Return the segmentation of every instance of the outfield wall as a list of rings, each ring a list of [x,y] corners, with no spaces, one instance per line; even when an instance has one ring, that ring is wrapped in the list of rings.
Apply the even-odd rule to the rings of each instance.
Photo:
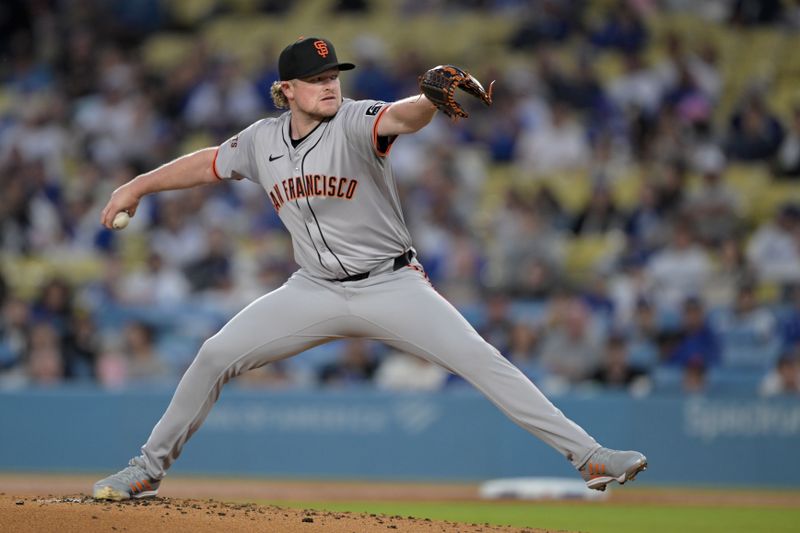
[[[455,390],[444,393],[399,395],[372,391],[322,392],[260,392],[227,390],[201,429],[189,443],[171,472],[279,477],[472,481],[498,477],[575,475],[562,457],[508,420],[482,396],[470,390]],[[651,464],[641,483],[800,486],[800,401],[788,399],[651,397],[640,399],[608,394],[586,396],[561,396],[553,401],[606,446],[639,449],[647,454]],[[109,393],[92,389],[59,389],[0,393],[0,470],[35,471],[104,472],[120,468],[138,449],[170,400],[171,390]]]

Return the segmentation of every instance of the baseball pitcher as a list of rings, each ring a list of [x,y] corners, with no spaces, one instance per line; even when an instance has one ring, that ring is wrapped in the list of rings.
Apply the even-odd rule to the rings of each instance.
[[[102,224],[111,229],[116,215],[123,211],[134,217],[139,200],[146,194],[211,184],[224,179],[247,179],[260,184],[292,237],[295,260],[300,267],[282,286],[254,301],[205,342],[181,380],[168,407],[141,450],[124,469],[94,484],[94,498],[118,500],[156,495],[161,481],[193,433],[199,429],[229,379],[247,371],[345,336],[374,339],[437,364],[467,380],[516,423],[554,448],[577,468],[590,488],[602,490],[612,481],[627,482],[648,466],[642,453],[604,449],[587,432],[563,415],[526,376],[481,337],[459,312],[432,288],[412,245],[388,157],[396,136],[418,131],[430,122],[437,109],[456,119],[468,115],[454,98],[457,87],[491,105],[492,85],[487,91],[473,76],[454,66],[437,66],[420,77],[421,94],[390,103],[370,100],[356,101],[342,98],[339,74],[356,66],[339,60],[330,40],[306,37],[287,46],[279,56],[279,80],[271,86],[275,105],[288,110],[278,117],[259,120],[220,145],[186,155],[139,176],[115,190],[101,214]]]

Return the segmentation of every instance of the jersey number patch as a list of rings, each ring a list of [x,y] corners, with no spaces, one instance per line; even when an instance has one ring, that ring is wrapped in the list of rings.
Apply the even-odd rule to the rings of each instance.
[[[384,103],[382,102],[383,103],[378,103],[373,105],[366,110],[365,115],[368,116],[373,116],[377,115],[381,108],[383,107]]]

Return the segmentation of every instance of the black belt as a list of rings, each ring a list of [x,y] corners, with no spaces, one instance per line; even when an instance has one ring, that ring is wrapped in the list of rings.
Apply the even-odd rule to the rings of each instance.
[[[415,256],[414,250],[410,249],[394,259],[393,266],[393,271],[396,271],[410,264]],[[343,278],[335,279],[329,279],[328,281],[346,282],[357,281],[367,279],[370,275],[370,271],[351,275]]]

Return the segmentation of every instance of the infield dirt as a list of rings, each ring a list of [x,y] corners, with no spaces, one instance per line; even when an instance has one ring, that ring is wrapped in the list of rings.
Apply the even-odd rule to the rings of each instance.
[[[0,530],[12,532],[51,532],[138,531],[245,532],[259,531],[289,533],[301,532],[306,533],[366,533],[394,531],[419,533],[456,532],[520,532],[539,533],[546,530],[515,528],[489,525],[465,524],[408,517],[293,509],[249,503],[228,503],[209,500],[166,498],[120,502],[100,502],[84,496],[56,497],[22,497],[3,495],[0,499]]]
[[[100,502],[88,497],[94,478],[85,476],[0,474],[0,532],[61,532],[188,531],[200,533],[238,532],[315,533],[369,533],[394,531],[412,533],[522,533],[541,533],[548,530],[480,524],[467,524],[408,517],[299,509],[243,502],[258,500],[341,500],[350,499],[373,500],[380,499],[440,501],[477,499],[477,487],[468,485],[420,485],[416,484],[315,482],[170,478],[162,485],[159,498],[121,502]]]
[[[408,517],[358,513],[333,512],[249,503],[255,501],[355,501],[374,500],[397,501],[475,501],[479,500],[477,485],[457,484],[370,483],[323,481],[319,482],[175,477],[164,480],[159,498],[124,502],[98,502],[88,496],[95,477],[39,474],[0,474],[0,532],[39,532],[150,531],[235,532],[256,531],[290,533],[367,533],[395,531],[413,533],[522,533],[540,533],[548,530],[450,522]],[[633,503],[731,506],[797,506],[798,493],[740,491],[682,490],[651,488],[631,490],[627,487],[614,491],[604,505],[629,504]]]

